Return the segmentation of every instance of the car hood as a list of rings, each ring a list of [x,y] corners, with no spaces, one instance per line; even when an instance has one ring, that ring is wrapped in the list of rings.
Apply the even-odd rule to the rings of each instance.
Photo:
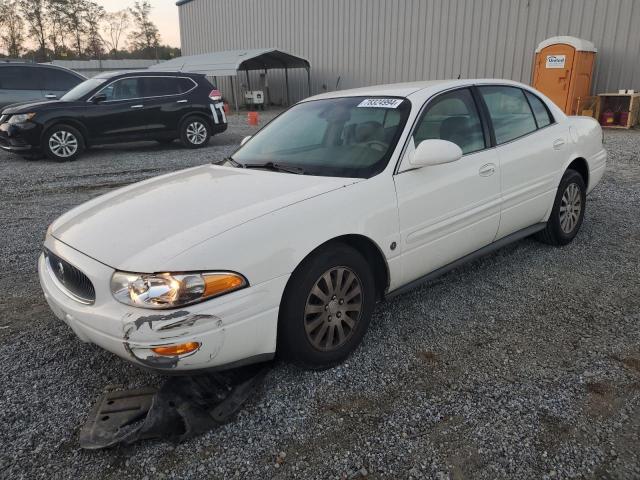
[[[1,114],[13,114],[35,112],[62,107],[68,107],[78,102],[70,102],[58,100],[40,100],[38,101],[32,101],[16,103],[5,106],[2,110]]]
[[[69,211],[54,222],[48,231],[51,235],[71,247],[115,269],[147,273],[164,270],[163,265],[169,260],[197,244],[259,217],[293,204],[357,182],[361,179],[299,175],[261,170],[206,165],[154,178],[122,188],[96,198]]]

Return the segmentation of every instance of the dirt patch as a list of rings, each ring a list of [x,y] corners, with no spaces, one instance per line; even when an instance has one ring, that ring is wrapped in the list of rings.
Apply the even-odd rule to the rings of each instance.
[[[420,359],[427,363],[434,363],[438,362],[438,355],[435,353],[431,351],[419,351],[417,355],[419,359]]]
[[[622,362],[626,367],[639,373],[640,373],[640,358],[632,357],[627,357],[622,360]]]

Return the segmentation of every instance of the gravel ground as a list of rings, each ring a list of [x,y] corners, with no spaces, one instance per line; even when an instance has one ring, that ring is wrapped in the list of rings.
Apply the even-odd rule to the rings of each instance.
[[[118,186],[227,155],[253,127],[244,126],[244,118],[233,118],[229,131],[213,138],[209,147],[199,152],[145,143],[96,148],[74,163],[29,162],[0,152],[0,219],[2,226],[0,297],[0,385],[0,476],[7,478],[273,478],[640,478],[640,180],[640,132],[610,131],[605,135],[611,163],[603,181],[589,198],[586,217],[579,236],[571,245],[558,250],[527,239],[455,271],[415,291],[379,305],[364,343],[344,365],[325,372],[305,372],[281,363],[269,375],[263,389],[230,424],[185,443],[154,442],[106,451],[88,452],[78,448],[78,432],[94,402],[107,385],[130,387],[159,383],[159,378],[79,340],[49,312],[38,286],[35,263],[47,224],[67,209]]]

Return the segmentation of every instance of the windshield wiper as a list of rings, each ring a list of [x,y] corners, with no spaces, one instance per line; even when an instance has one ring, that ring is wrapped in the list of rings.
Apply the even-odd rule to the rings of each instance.
[[[261,168],[289,173],[298,174],[304,174],[304,170],[300,167],[288,165],[285,165],[269,161],[262,164],[241,164],[243,168]]]
[[[217,165],[224,166],[225,161],[226,162],[232,164],[233,167],[240,168],[244,168],[242,164],[230,157],[226,157],[221,160],[216,160],[212,161],[212,164]]]

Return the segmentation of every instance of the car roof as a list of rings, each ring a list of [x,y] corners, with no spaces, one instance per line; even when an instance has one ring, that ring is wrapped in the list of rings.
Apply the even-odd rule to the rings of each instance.
[[[437,80],[410,82],[378,85],[357,88],[324,93],[310,97],[305,100],[314,100],[326,98],[335,98],[351,96],[381,96],[408,97],[419,92],[427,91],[433,93],[452,88],[472,85],[477,84],[490,84],[523,86],[529,88],[528,86],[511,80],[497,79],[451,79],[447,80]]]
[[[478,79],[459,79],[413,82],[379,85],[329,92],[306,98],[302,102],[315,100],[356,96],[379,96],[402,97],[414,100],[420,105],[434,95],[447,90],[475,85],[504,85],[517,87],[532,92],[544,100],[556,119],[566,118],[565,114],[556,104],[543,94],[528,85],[512,80],[489,78],[482,78]]]
[[[80,78],[86,78],[85,76],[71,69],[64,67],[56,65],[44,63],[44,64],[40,63],[11,61],[12,62],[4,62],[0,60],[0,67],[13,67],[20,66],[18,67],[39,68],[43,68],[61,70],[72,74]]]
[[[175,72],[156,71],[146,70],[132,70],[104,72],[97,75],[92,78],[110,79],[121,76],[125,76],[129,77],[140,76],[147,77],[154,76],[152,77],[161,76],[172,76],[191,77],[195,78],[202,77],[205,75],[191,73],[179,72],[175,71]]]

